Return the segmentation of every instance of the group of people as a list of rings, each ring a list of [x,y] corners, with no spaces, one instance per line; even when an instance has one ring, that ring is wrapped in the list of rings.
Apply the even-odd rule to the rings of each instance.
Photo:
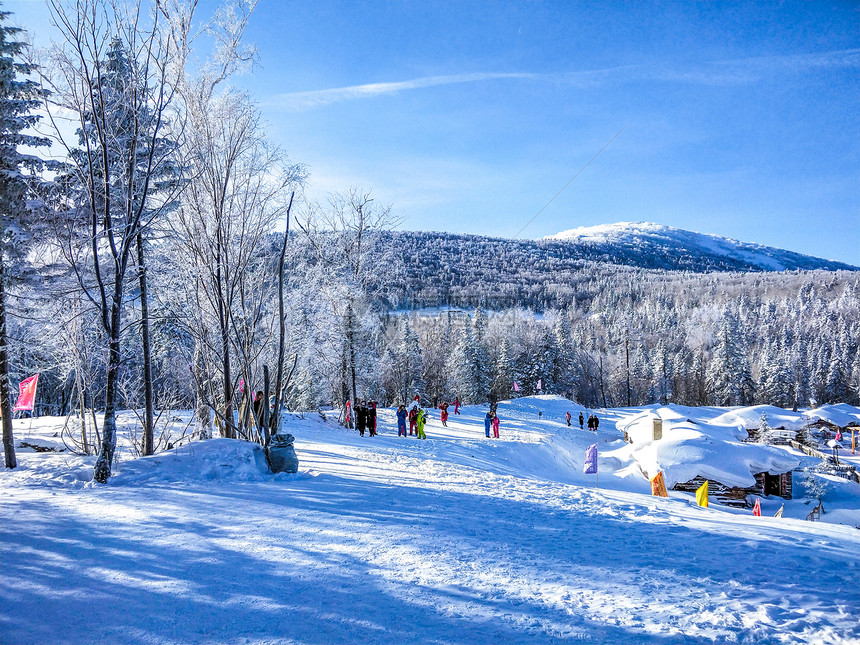
[[[356,427],[362,438],[366,429],[369,433],[370,437],[376,436],[377,432],[377,401],[372,401],[360,400],[356,402],[354,409]]]
[[[408,407],[404,404],[399,405],[396,413],[398,425],[398,436],[411,436],[415,436],[420,439],[426,439],[424,428],[429,414],[420,404],[420,396],[416,395]],[[369,436],[377,436],[377,401],[358,400],[353,409],[356,427],[360,435],[364,436],[365,429],[369,430]],[[444,401],[437,406],[440,411],[441,423],[446,428],[449,415],[449,407],[453,405],[455,414],[460,415],[460,401],[458,396],[451,403]],[[350,402],[346,403],[346,414],[347,426],[351,425]],[[406,430],[407,420],[409,425],[409,431],[407,435]]]
[[[427,418],[427,411],[420,407],[417,397],[410,405],[408,411],[404,403],[397,408],[398,436],[407,436],[406,431],[406,421],[409,420],[409,436],[415,435],[419,439],[426,439],[424,428]]]
[[[485,434],[488,439],[490,435],[491,428],[493,433],[493,438],[499,438],[499,430],[500,420],[496,413],[496,410],[491,408],[487,413],[485,417]]]
[[[599,424],[599,419],[595,414],[590,414],[587,421],[587,426],[590,431],[597,431]],[[581,430],[584,429],[584,423],[585,421],[583,413],[580,411],[578,419]],[[571,414],[568,410],[566,413],[566,421],[568,426],[571,426],[571,422],[572,418]]]

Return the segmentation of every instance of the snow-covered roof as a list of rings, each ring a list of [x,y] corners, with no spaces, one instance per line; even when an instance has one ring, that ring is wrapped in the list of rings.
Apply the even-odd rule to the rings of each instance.
[[[798,412],[794,412],[770,405],[757,405],[730,410],[712,420],[712,423],[719,425],[730,425],[739,424],[746,429],[757,429],[761,427],[762,415],[764,414],[768,424],[772,429],[800,430],[809,424],[811,420],[807,415]]]
[[[786,451],[770,446],[741,442],[747,435],[742,423],[724,424],[690,419],[669,407],[646,411],[617,426],[632,439],[631,454],[642,470],[652,477],[662,470],[668,488],[699,476],[732,487],[749,487],[755,484],[754,474],[762,472],[777,474],[787,472],[800,464],[799,460]],[[653,420],[662,419],[662,439],[653,440]]]
[[[805,413],[812,421],[819,420],[826,421],[842,428],[852,425],[860,426],[860,408],[843,403],[837,404],[825,405]]]

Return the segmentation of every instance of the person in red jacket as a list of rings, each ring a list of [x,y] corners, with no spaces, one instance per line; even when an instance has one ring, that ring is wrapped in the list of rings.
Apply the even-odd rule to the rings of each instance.
[[[449,405],[447,402],[443,402],[439,407],[441,411],[441,422],[443,427],[447,427],[447,420],[449,415],[448,410]]]
[[[454,406],[454,413],[459,416],[460,412],[459,409],[460,405],[460,401],[458,395],[453,402]]]
[[[491,424],[494,438],[499,438],[499,422],[500,424],[499,417],[494,413],[491,420]]]
[[[410,426],[409,435],[411,436],[415,434],[418,415],[417,406],[412,406],[409,411],[409,416],[408,414],[409,422],[409,428]]]

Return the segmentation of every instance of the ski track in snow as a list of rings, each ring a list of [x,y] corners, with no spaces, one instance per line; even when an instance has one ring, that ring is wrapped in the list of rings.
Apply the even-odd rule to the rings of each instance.
[[[300,473],[265,477],[260,481],[177,481],[119,473],[105,488],[81,481],[93,459],[29,454],[19,471],[6,472],[3,479],[0,639],[4,643],[309,643],[859,643],[860,625],[857,582],[860,577],[860,532],[848,526],[753,517],[747,512],[698,508],[687,495],[664,499],[642,496],[642,482],[599,490],[582,473],[582,447],[594,441],[615,442],[614,424],[607,420],[598,436],[542,419],[543,432],[536,431],[530,408],[501,409],[502,440],[483,438],[483,409],[467,408],[443,430],[437,420],[428,424],[426,441],[397,437],[391,411],[381,411],[381,436],[361,439],[353,432],[309,421],[295,426]],[[561,417],[549,402],[545,417]]]

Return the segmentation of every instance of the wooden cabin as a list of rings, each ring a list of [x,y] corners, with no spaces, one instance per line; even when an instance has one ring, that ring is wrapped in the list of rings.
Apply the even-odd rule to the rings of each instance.
[[[791,500],[793,491],[792,480],[792,471],[776,475],[772,475],[766,472],[755,474],[756,484],[751,487],[730,487],[713,480],[708,480],[708,486],[709,496],[715,499],[722,504],[732,506],[743,507],[747,505],[746,499],[749,495],[766,496],[776,496]],[[687,482],[678,483],[673,486],[673,490],[695,493],[705,481],[704,477],[698,476]]]

